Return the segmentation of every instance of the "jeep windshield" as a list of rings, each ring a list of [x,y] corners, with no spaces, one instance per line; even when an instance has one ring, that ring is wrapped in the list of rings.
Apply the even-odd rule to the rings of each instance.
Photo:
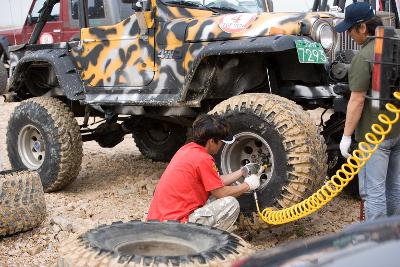
[[[221,12],[243,12],[256,13],[265,12],[265,8],[263,0],[162,0],[165,4],[179,6],[183,6],[192,8],[209,10]]]
[[[308,12],[312,11],[312,10],[315,0],[301,0],[297,1],[289,0],[270,0],[272,1],[268,1],[270,6],[271,5],[273,6],[269,9],[275,12]],[[330,11],[336,10],[334,6],[334,1],[332,0],[328,0],[327,3],[326,11],[332,10]],[[346,2],[345,7],[353,2],[353,0],[346,0]]]

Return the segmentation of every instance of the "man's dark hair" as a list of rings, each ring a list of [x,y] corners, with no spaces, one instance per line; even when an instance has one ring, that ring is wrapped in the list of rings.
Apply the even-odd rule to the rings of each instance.
[[[214,139],[215,141],[219,140],[223,140],[227,138],[229,134],[229,124],[225,119],[218,115],[200,114],[194,122],[192,126],[192,141],[200,145],[205,146],[209,139]]]
[[[369,36],[374,36],[375,34],[375,29],[379,26],[383,26],[383,23],[380,17],[376,16],[371,19],[365,22],[359,23],[354,26],[355,29],[358,33],[361,26],[361,24],[364,23],[366,24],[367,30]]]

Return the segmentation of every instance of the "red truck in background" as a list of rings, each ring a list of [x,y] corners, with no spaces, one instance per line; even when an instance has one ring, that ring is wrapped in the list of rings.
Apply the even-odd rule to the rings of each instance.
[[[50,18],[46,23],[39,37],[38,43],[43,44],[63,42],[78,40],[80,31],[79,25],[78,6],[78,0],[60,0],[53,9]],[[6,92],[8,76],[8,67],[9,55],[8,46],[28,43],[38,19],[45,0],[33,0],[28,12],[24,25],[19,29],[12,29],[0,30],[0,95]],[[112,25],[131,15],[133,12],[131,3],[127,3],[122,0],[88,0],[88,17],[90,26]]]

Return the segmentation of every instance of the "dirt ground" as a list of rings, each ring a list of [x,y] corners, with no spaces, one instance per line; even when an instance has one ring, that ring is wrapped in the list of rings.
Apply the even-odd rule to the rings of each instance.
[[[14,235],[6,238],[0,238],[0,267],[7,266],[54,266],[57,262],[57,251],[61,244],[70,238],[75,238],[87,230],[102,224],[109,224],[115,221],[144,220],[154,187],[166,166],[165,163],[153,162],[143,157],[135,146],[133,139],[128,135],[123,142],[111,149],[102,148],[94,142],[84,143],[84,155],[82,168],[78,177],[74,182],[60,192],[45,194],[47,206],[47,217],[41,226],[31,231]],[[359,202],[345,195],[340,195],[331,203],[315,214],[301,220],[283,226],[254,231],[241,231],[235,232],[252,244],[256,250],[265,249],[296,240],[324,235],[337,232],[348,225],[358,221],[359,211]],[[8,118],[15,104],[0,103],[0,154],[6,170],[10,168],[5,149],[5,136]]]

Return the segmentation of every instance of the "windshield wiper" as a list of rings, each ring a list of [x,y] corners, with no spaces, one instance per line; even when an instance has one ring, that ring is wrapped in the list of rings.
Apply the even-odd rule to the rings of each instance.
[[[172,4],[177,5],[185,6],[198,7],[202,7],[215,13],[219,14],[219,12],[213,8],[207,6],[197,2],[192,1],[176,0],[170,0],[168,1],[164,1],[164,3]]]
[[[234,8],[228,7],[218,7],[214,6],[211,8],[215,9],[227,11],[244,12],[239,10],[238,10]]]

